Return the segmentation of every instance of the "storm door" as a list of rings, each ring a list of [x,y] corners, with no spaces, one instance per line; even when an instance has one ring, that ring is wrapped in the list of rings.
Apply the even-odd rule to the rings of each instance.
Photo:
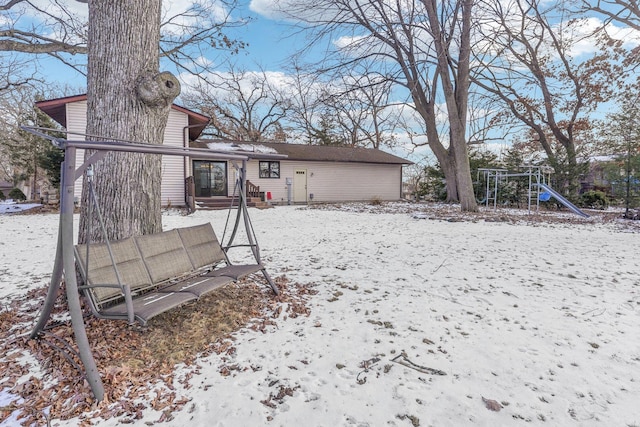
[[[227,196],[227,162],[213,161],[207,161],[193,160],[193,170],[195,185],[195,197]]]

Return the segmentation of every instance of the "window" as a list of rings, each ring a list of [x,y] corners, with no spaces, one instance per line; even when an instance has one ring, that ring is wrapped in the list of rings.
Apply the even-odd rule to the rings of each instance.
[[[280,178],[280,161],[259,161],[259,178]]]

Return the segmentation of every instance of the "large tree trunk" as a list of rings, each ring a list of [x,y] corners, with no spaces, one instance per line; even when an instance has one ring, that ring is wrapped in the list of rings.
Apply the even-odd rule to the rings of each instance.
[[[447,196],[446,203],[459,203],[457,172],[455,157],[450,149],[445,148],[442,144],[437,130],[436,117],[435,111],[432,110],[422,116],[427,124],[427,141],[435,156],[445,177],[445,185]]]
[[[438,11],[438,2],[434,0],[422,0],[425,7],[437,57],[439,79],[444,93],[449,121],[450,137],[450,146],[449,150],[453,156],[456,175],[457,195],[459,199],[462,211],[478,211],[471,175],[466,137],[469,79],[469,67],[471,32],[471,13],[473,5],[473,0],[458,0],[455,9],[462,13],[462,17],[454,16],[449,18],[461,23],[459,38],[460,45],[457,60],[451,59],[451,40],[446,39],[449,35],[443,33],[441,17]],[[456,63],[456,68],[451,70],[451,63]]]
[[[90,0],[89,4],[88,63],[87,91],[88,97],[87,120],[87,132],[95,140],[120,140],[161,144],[171,104],[180,91],[180,84],[171,73],[159,73],[159,49],[161,0]],[[161,156],[112,152],[94,165],[95,173],[94,187],[106,222],[108,239],[115,239],[161,231]],[[87,218],[87,184],[85,180],[79,242],[86,242]],[[103,240],[95,221],[92,226],[91,240]]]
[[[426,130],[427,142],[435,156],[444,174],[446,183],[447,203],[459,203],[458,192],[457,171],[455,158],[450,148],[448,149],[442,144],[438,130],[437,118],[437,114],[435,110],[435,94],[438,83],[438,79],[435,75],[431,83],[431,89],[432,93],[430,97],[426,97],[423,88],[418,84],[410,84],[412,89],[411,93],[417,111],[425,122]]]

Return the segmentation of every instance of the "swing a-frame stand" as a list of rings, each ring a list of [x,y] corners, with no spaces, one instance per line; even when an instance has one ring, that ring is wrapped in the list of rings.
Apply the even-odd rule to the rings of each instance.
[[[64,279],[67,303],[74,335],[78,350],[77,354],[82,363],[85,377],[97,401],[101,401],[104,396],[104,387],[93,356],[87,335],[80,301],[79,288],[86,289],[90,286],[78,286],[76,264],[83,265],[82,273],[86,273],[89,268],[89,243],[85,244],[86,252],[86,259],[79,255],[78,251],[74,252],[74,229],[73,222],[75,181],[86,174],[90,189],[90,204],[95,204],[97,216],[102,221],[95,194],[92,193],[93,165],[100,160],[109,152],[129,152],[188,157],[195,157],[199,159],[230,160],[238,172],[235,189],[238,193],[239,199],[234,226],[227,244],[220,252],[219,258],[228,261],[225,251],[232,247],[249,246],[256,261],[256,265],[229,265],[227,277],[232,277],[237,280],[240,276],[261,271],[274,293],[278,295],[278,289],[262,265],[260,259],[259,246],[248,213],[246,202],[246,165],[249,157],[244,155],[215,152],[211,150],[135,143],[122,141],[78,141],[53,137],[45,133],[48,129],[22,127],[27,131],[50,140],[56,146],[64,151],[64,159],[61,172],[60,195],[60,211],[59,228],[55,260],[50,285],[38,320],[30,336],[36,338],[44,334]],[[128,286],[124,286],[114,255],[114,249],[105,234],[103,248],[110,257],[117,284],[110,287],[122,290],[127,309],[124,313],[111,317],[107,315],[101,316],[95,311],[95,304],[91,304],[94,314],[104,318],[123,318],[133,323],[135,319],[145,321],[144,317],[136,316],[132,308],[131,293]],[[246,245],[232,245],[242,220],[248,240]],[[84,163],[76,168],[76,154],[78,149],[90,150],[92,154],[85,159]],[[222,283],[226,280],[219,276],[206,278]],[[212,240],[220,247],[211,228]],[[188,284],[193,287],[203,281]],[[256,267],[249,272],[246,267]],[[81,259],[76,263],[76,255]],[[270,155],[279,158],[284,156]]]

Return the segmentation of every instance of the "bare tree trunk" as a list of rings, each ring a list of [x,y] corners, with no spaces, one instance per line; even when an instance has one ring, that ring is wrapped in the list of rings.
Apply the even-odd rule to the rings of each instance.
[[[450,128],[450,146],[449,150],[453,156],[458,197],[463,211],[478,211],[471,176],[466,136],[469,78],[469,71],[471,16],[473,0],[460,0],[454,3],[455,9],[462,15],[458,19],[455,15],[455,20],[460,22],[461,28],[459,36],[459,49],[457,62],[451,58],[451,39],[447,39],[448,35],[444,34],[436,0],[423,0],[427,13],[437,55],[438,71],[446,103]],[[457,63],[457,67],[451,71],[451,63]]]
[[[89,4],[89,33],[87,134],[100,135],[102,140],[123,140],[156,144],[161,144],[171,105],[180,90],[180,85],[172,74],[159,72],[159,51],[161,0],[91,0]],[[95,165],[95,181],[94,186],[106,223],[108,238],[115,239],[161,231],[161,157],[157,155],[146,155],[131,153],[110,153]],[[83,194],[83,209],[80,221],[79,242],[85,242],[87,238],[87,183],[85,182]],[[97,241],[103,240],[94,221],[91,239]]]
[[[426,109],[430,111],[424,113],[423,117],[427,126],[427,141],[436,158],[445,177],[445,185],[447,196],[446,203],[459,203],[458,185],[456,161],[455,157],[451,151],[451,147],[445,148],[440,141],[440,137],[437,130],[436,115],[433,102]]]
[[[448,156],[450,157],[445,161],[439,161],[440,166],[445,176],[445,187],[447,192],[447,196],[446,203],[456,203],[460,202],[458,190],[457,174],[457,170],[454,162],[452,156]]]

